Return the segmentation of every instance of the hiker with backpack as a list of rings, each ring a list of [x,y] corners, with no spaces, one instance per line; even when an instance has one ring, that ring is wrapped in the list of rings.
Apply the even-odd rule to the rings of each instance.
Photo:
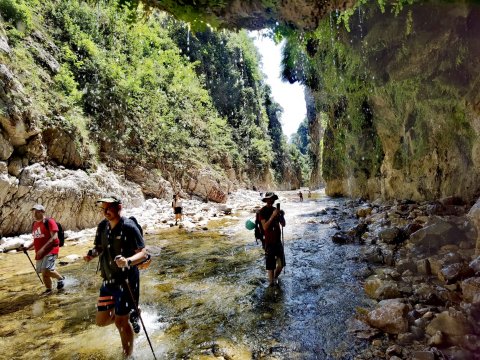
[[[265,253],[266,268],[270,287],[277,284],[279,275],[286,264],[285,260],[284,249],[282,242],[283,227],[285,226],[284,210],[280,210],[280,203],[275,208],[273,205],[278,198],[276,194],[272,192],[267,192],[261,200],[267,204],[258,211],[258,216],[262,226],[261,229],[264,235],[264,240],[262,243]]]
[[[132,355],[134,334],[140,332],[140,327],[138,323],[139,315],[137,306],[139,298],[140,284],[138,265],[148,259],[142,234],[140,228],[135,221],[130,218],[126,218],[120,215],[122,208],[122,200],[114,195],[97,200],[99,207],[105,218],[98,226],[93,247],[84,258],[87,262],[99,255],[99,265],[103,280],[97,304],[96,322],[97,326],[108,326],[114,322],[120,334],[124,354],[128,357]]]
[[[25,252],[28,255],[27,251],[33,247],[35,250],[36,272],[42,275],[43,283],[46,287],[45,294],[52,294],[52,278],[57,280],[57,289],[60,290],[64,288],[64,277],[58,273],[55,268],[55,262],[58,257],[60,244],[59,235],[59,227],[54,219],[45,217],[45,210],[44,206],[40,204],[36,204],[31,208],[34,220],[32,227],[33,242],[27,246],[23,246],[18,249]]]
[[[175,225],[177,225],[179,220],[180,222],[182,219],[182,200],[180,200],[178,194],[174,194],[176,195],[173,195],[172,207],[174,212],[175,218]]]

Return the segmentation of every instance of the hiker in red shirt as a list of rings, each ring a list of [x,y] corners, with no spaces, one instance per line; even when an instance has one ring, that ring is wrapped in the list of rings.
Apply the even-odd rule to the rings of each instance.
[[[55,262],[58,256],[59,250],[58,227],[54,219],[51,218],[45,219],[45,208],[41,204],[37,204],[32,207],[34,222],[32,228],[33,242],[29,245],[23,247],[23,250],[28,250],[34,247],[35,251],[36,269],[37,273],[42,274],[43,281],[46,288],[45,294],[52,293],[52,278],[57,279],[57,290],[63,289],[64,285],[64,277],[59,274],[55,269]],[[46,227],[45,222],[48,221],[48,228]]]

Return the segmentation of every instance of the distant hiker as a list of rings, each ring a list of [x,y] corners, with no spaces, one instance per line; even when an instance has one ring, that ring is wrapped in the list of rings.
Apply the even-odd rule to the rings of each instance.
[[[312,191],[308,190],[308,198],[311,198],[311,192]]]
[[[303,195],[301,191],[298,192],[300,193],[298,193],[300,201],[303,202]]]
[[[270,285],[274,285],[284,266],[286,265],[285,260],[284,250],[282,242],[282,231],[281,226],[285,227],[284,211],[274,207],[273,204],[278,198],[278,196],[272,192],[267,192],[262,200],[266,205],[259,210],[259,217],[264,233],[264,243],[266,267],[269,283]]]
[[[98,225],[93,247],[84,258],[87,262],[100,255],[99,264],[103,280],[97,304],[96,322],[97,326],[106,326],[115,323],[120,335],[124,354],[130,357],[133,351],[133,331],[139,333],[138,315],[135,311],[135,304],[138,304],[140,283],[138,265],[147,259],[144,240],[139,228],[132,219],[121,217],[122,201],[116,195],[97,200],[105,219]]]
[[[175,218],[175,225],[177,225],[179,220],[180,222],[182,219],[182,202],[177,194],[176,193],[173,197],[172,207],[174,212]]]
[[[59,230],[54,218],[45,218],[45,210],[44,206],[40,204],[36,204],[31,208],[34,220],[32,227],[33,242],[27,246],[23,246],[18,250],[28,250],[34,247],[35,251],[36,269],[37,273],[42,274],[43,282],[46,288],[45,293],[46,294],[52,293],[52,278],[57,279],[57,289],[60,290],[64,288],[64,277],[59,274],[55,269],[55,262],[58,257],[60,242],[57,235]]]

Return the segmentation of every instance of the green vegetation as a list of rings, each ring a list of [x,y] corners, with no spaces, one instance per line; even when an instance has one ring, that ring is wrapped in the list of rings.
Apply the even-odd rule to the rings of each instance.
[[[301,159],[287,147],[278,119],[281,109],[272,100],[259,69],[259,57],[252,41],[245,32],[233,33],[208,29],[192,34],[190,26],[163,13],[128,1],[95,2],[48,0],[41,2],[34,0],[0,0],[0,9],[6,22],[4,26],[13,52],[12,56],[0,55],[1,59],[25,85],[27,95],[43,115],[40,128],[57,127],[74,134],[78,147],[89,149],[82,164],[87,169],[98,160],[121,172],[134,163],[150,169],[158,169],[164,176],[178,179],[178,172],[191,173],[203,167],[213,168],[220,176],[232,168],[239,178],[245,174],[254,182],[259,181],[272,169],[279,184],[287,172],[291,173],[290,166],[300,170]],[[52,56],[59,66],[49,65],[46,53]],[[210,1],[208,5],[225,6],[223,1]]]

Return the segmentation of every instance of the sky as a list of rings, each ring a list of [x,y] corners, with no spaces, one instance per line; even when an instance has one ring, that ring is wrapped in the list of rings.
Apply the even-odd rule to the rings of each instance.
[[[262,57],[262,69],[266,77],[266,83],[271,87],[273,99],[284,109],[281,120],[283,132],[289,137],[297,131],[299,125],[306,118],[306,106],[304,96],[304,88],[297,83],[291,84],[288,82],[283,82],[280,77],[281,51],[282,44],[276,45],[271,38],[261,36],[260,32],[250,32],[250,36],[254,39],[254,43]]]

